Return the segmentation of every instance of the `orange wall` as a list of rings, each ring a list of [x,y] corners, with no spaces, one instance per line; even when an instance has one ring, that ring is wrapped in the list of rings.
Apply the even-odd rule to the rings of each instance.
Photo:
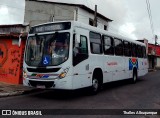
[[[12,45],[12,39],[7,39],[3,38],[5,39],[0,39],[0,81],[3,82],[15,84],[21,84],[22,82],[22,74],[23,58],[24,48],[25,44],[25,40],[22,40],[20,48],[18,45]]]

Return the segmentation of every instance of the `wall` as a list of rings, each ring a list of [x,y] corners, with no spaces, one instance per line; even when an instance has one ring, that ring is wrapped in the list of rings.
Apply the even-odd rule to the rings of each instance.
[[[157,57],[157,63],[156,67],[159,68],[160,68],[160,57]]]
[[[155,48],[156,50],[156,56],[160,56],[160,46],[156,46],[152,44],[148,44],[148,49],[149,47],[148,53],[151,54],[152,54],[152,52]]]
[[[29,25],[31,26],[42,23],[51,22],[53,18],[55,20],[53,21],[69,20],[74,20],[74,11],[75,7],[71,6],[69,7],[65,5],[61,5],[49,3],[38,2],[32,1],[26,1],[25,12],[24,22],[27,23],[31,24]]]
[[[21,84],[22,82],[22,75],[23,57],[25,42],[26,41],[22,40],[20,48],[17,44],[18,42],[18,36],[17,38],[13,40],[13,38],[5,37],[2,38],[0,38],[0,81],[3,82],[15,84]]]
[[[80,21],[86,24],[89,24],[89,18],[94,19],[94,15],[84,10],[85,9],[78,8],[78,21]],[[97,25],[97,27],[103,29],[104,29],[104,25],[108,26],[108,22],[107,22],[104,20],[98,17],[97,20],[98,18],[97,22],[98,20]]]
[[[54,21],[52,20],[53,18],[55,22],[56,21],[71,20],[77,20],[86,24],[89,24],[89,18],[94,19],[94,14],[92,14],[85,10],[79,7],[75,6],[64,5],[51,3],[47,3],[31,1],[26,1],[25,12],[24,22],[27,23],[29,23],[31,27],[32,26],[38,24],[49,22],[50,22]],[[101,18],[98,18],[98,26],[99,28],[104,29],[104,25],[108,26],[108,22],[107,22]],[[77,19],[73,18],[76,16],[74,15],[77,15]],[[77,9],[77,14],[75,14],[76,12]]]
[[[148,67],[152,68],[153,66],[152,67],[154,60],[155,62],[155,66],[156,68],[160,68],[160,46],[156,46],[153,44],[148,44],[148,57],[150,66]],[[156,53],[155,52],[154,50],[156,50]],[[156,54],[156,56],[154,55]],[[153,62],[152,63],[152,61],[153,61]]]

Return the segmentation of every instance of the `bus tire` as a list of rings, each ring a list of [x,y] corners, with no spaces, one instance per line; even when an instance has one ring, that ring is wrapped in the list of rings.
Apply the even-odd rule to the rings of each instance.
[[[90,89],[92,90],[90,90],[92,95],[96,95],[100,90],[102,86],[102,82],[103,83],[101,79],[103,78],[102,72],[100,70],[96,71],[93,75],[92,80],[92,85]]]
[[[91,94],[94,95],[98,93],[100,84],[99,85],[99,80],[95,77],[93,77],[92,82],[91,90]]]
[[[135,84],[137,81],[137,70],[135,68],[133,71],[133,75],[131,79],[131,83]]]

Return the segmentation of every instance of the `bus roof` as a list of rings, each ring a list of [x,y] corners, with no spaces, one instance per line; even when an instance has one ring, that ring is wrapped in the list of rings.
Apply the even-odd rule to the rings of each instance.
[[[71,23],[73,26],[89,30],[95,32],[105,35],[114,37],[115,38],[121,39],[127,41],[137,44],[145,46],[145,44],[141,42],[134,40],[130,38],[125,37],[115,33],[108,31],[106,31],[97,27],[94,27],[78,21],[57,21],[55,22],[49,22],[41,24],[36,25],[31,27],[31,28],[39,26],[51,24],[56,23],[60,23],[71,22]]]
[[[118,34],[108,31],[106,31],[102,29],[88,25],[77,21],[73,21],[73,22],[75,25],[76,26],[81,28],[88,29],[91,31],[92,31],[103,34],[104,35],[111,36],[115,38],[121,39],[127,41],[137,44],[145,46],[145,44],[143,43],[130,38],[128,38],[124,36],[122,36]]]

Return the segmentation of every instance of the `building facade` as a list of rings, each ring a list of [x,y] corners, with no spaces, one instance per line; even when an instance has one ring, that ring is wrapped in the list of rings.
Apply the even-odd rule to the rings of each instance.
[[[160,70],[160,46],[159,45],[149,44],[148,45],[148,56],[149,68],[154,69],[155,68],[159,68]]]
[[[94,14],[94,10],[93,10],[89,8],[84,5],[76,4],[70,4],[64,3],[52,2],[45,0],[40,0],[42,1],[37,0],[33,1],[34,0],[25,0],[25,10],[24,23],[28,23],[30,26],[36,25],[42,23],[57,21],[60,21],[71,20],[83,22],[83,23],[93,25]],[[97,13],[97,27],[107,30],[108,29],[108,25],[112,20],[106,17],[99,13]]]
[[[22,76],[23,56],[25,44],[26,38],[26,34],[25,37],[23,33],[27,30],[25,25],[19,24],[15,24],[13,25],[1,25],[0,28],[0,81],[3,82],[14,84],[21,84],[22,82]]]
[[[154,68],[160,69],[160,46],[158,45],[152,44],[147,42],[149,41],[146,39],[142,39],[144,40],[136,40],[139,41],[143,43],[145,43],[146,47],[146,51],[148,58],[149,69],[156,69]]]

